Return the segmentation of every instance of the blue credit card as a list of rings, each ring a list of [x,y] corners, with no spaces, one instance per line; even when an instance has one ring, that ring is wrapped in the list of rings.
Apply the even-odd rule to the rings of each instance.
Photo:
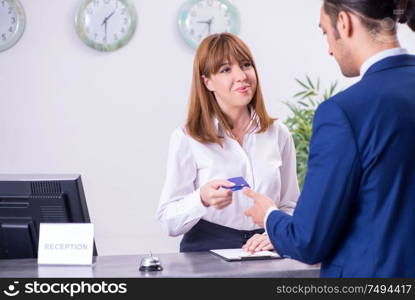
[[[245,187],[251,188],[250,187],[249,185],[243,177],[235,177],[233,178],[226,179],[229,181],[234,183],[235,185],[232,187],[226,187],[222,186],[222,188],[229,189],[230,189],[233,191],[237,191],[242,189]]]

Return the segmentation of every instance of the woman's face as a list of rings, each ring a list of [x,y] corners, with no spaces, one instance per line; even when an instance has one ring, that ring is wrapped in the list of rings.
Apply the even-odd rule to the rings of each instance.
[[[213,92],[218,103],[222,110],[228,111],[226,110],[247,106],[251,101],[256,90],[257,80],[255,70],[251,62],[249,61],[243,61],[239,63],[236,60],[232,59],[230,61],[226,60],[223,63],[216,74],[213,74],[209,77],[203,77],[206,87]]]

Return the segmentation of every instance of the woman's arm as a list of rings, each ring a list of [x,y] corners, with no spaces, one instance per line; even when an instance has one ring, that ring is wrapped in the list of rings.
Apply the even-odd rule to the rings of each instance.
[[[280,202],[278,206],[279,209],[291,215],[292,215],[298,199],[299,195],[299,189],[296,168],[296,154],[294,142],[290,132],[286,126],[282,124],[281,129],[282,133],[284,133],[279,136],[285,136],[285,142],[281,151],[282,164],[280,168],[281,176],[281,187]]]
[[[207,208],[202,204],[200,196],[200,189],[195,189],[194,182],[197,176],[197,167],[189,143],[188,138],[181,128],[177,128],[171,136],[167,164],[167,168],[165,182],[163,187],[157,212],[157,218],[170,236],[177,236],[185,233],[195,225],[205,213]]]

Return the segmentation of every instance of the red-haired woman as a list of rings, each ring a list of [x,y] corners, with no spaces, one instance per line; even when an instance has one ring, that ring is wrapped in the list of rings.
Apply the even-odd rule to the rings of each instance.
[[[159,220],[170,236],[184,235],[180,245],[180,252],[200,251],[229,248],[244,248],[249,251],[271,250],[273,247],[263,229],[254,224],[243,212],[252,205],[251,200],[238,190],[233,192],[229,189],[233,184],[225,179],[242,176],[254,190],[275,199],[277,207],[285,212],[292,213],[299,194],[296,172],[295,150],[292,138],[286,126],[281,122],[270,117],[266,111],[254,61],[248,48],[237,36],[227,33],[210,35],[202,41],[195,55],[189,109],[186,125],[175,130],[171,135],[166,178],[157,213]]]

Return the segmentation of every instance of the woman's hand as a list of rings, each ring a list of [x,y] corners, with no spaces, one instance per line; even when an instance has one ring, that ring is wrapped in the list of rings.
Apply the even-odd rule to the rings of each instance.
[[[213,180],[203,185],[200,189],[200,195],[202,203],[207,207],[212,206],[218,209],[222,209],[231,204],[232,200],[232,191],[228,189],[221,189],[222,186],[229,187],[235,186],[233,185],[235,184],[226,180]]]
[[[268,235],[258,234],[253,235],[242,248],[247,251],[252,253],[267,250],[272,250],[273,246],[270,240],[269,239]]]

